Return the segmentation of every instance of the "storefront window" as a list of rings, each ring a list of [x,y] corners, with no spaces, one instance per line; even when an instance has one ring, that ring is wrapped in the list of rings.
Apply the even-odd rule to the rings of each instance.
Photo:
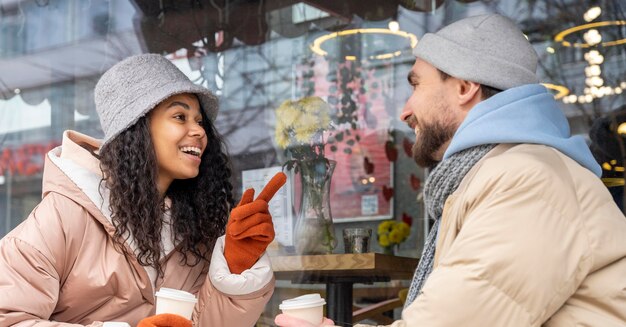
[[[115,63],[131,55],[147,52],[164,54],[195,82],[212,90],[220,98],[220,112],[215,125],[226,140],[234,169],[233,182],[238,198],[246,186],[255,185],[272,171],[285,170],[291,178],[280,204],[281,211],[275,216],[277,243],[269,248],[273,256],[301,253],[344,253],[342,230],[355,227],[370,228],[373,232],[370,242],[370,251],[382,253],[384,242],[378,242],[378,225],[386,219],[409,224],[411,234],[395,250],[396,255],[418,258],[430,223],[423,210],[422,189],[428,172],[418,167],[410,156],[415,133],[398,118],[411,91],[405,79],[414,61],[411,50],[423,35],[463,17],[497,11],[514,19],[534,44],[542,62],[538,73],[562,104],[575,132],[586,136],[595,120],[618,108],[624,109],[626,85],[625,22],[617,1],[608,1],[598,20],[618,22],[597,28],[605,43],[591,59],[584,48],[563,43],[591,42],[585,32],[573,31],[558,42],[555,35],[581,23],[587,9],[575,1],[564,1],[575,7],[564,9],[547,1],[477,1],[473,0],[401,1],[174,1],[128,0],[88,1],[70,0],[4,0],[0,4],[0,237],[5,235],[27,217],[40,200],[44,153],[60,144],[63,130],[71,129],[97,137],[103,136],[94,106],[93,89],[101,74]],[[324,247],[297,243],[314,236],[298,233],[297,224],[309,184],[301,176],[315,172],[315,162],[322,160],[330,185],[325,199],[305,199],[315,212],[315,201],[329,201],[329,243]],[[270,322],[280,300],[306,290],[326,291],[321,284],[292,284],[290,280],[280,280],[273,300],[261,324]],[[385,283],[362,286],[373,290],[355,292],[355,301],[379,300],[389,296],[384,289],[401,289],[408,281]],[[624,164],[613,154],[606,154],[609,170]]]

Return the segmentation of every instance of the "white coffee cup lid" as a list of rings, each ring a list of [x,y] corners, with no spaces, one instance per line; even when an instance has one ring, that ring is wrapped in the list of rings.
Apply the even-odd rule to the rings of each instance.
[[[174,289],[162,287],[155,295],[158,297],[168,298],[170,299],[188,302],[198,303],[196,297],[192,294],[185,291]]]
[[[284,300],[279,306],[279,310],[288,309],[301,309],[314,307],[324,305],[326,304],[325,300],[317,293],[313,293],[315,294],[310,294],[304,295],[291,299]]]

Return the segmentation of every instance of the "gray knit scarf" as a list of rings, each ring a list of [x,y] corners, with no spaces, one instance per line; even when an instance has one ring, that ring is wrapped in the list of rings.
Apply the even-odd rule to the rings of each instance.
[[[488,144],[473,147],[459,152],[440,162],[431,172],[427,179],[424,189],[425,205],[430,217],[435,218],[435,222],[431,228],[425,243],[421,258],[411,283],[405,304],[405,308],[412,303],[421,292],[422,287],[432,270],[433,266],[437,235],[445,201],[458,187],[460,183],[470,169],[488,152],[495,147],[495,144]]]

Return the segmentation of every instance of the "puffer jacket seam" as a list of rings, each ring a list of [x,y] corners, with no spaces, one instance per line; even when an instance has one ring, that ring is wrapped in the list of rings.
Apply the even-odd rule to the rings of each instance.
[[[54,266],[48,259],[48,257],[37,248],[35,246],[24,240],[14,236],[8,236],[7,235],[6,240],[13,240],[27,246],[31,249],[38,253],[43,258],[48,262],[49,266],[54,267]],[[58,281],[59,279],[59,273],[53,268],[52,271],[54,271],[55,275],[56,276],[51,276]],[[49,271],[46,272],[50,273]]]
[[[483,280],[488,283],[488,285],[492,287],[498,291],[502,294],[518,307],[525,312],[528,318],[529,326],[535,326],[533,325],[531,320],[532,316],[527,308],[518,301],[503,290],[493,283],[489,277],[490,276],[484,276]]]
[[[580,264],[590,259],[592,260],[589,241],[587,233],[583,233],[587,239],[586,253],[582,255],[574,273],[565,280],[563,282],[563,286],[554,292],[554,294],[547,303],[551,305],[558,296],[561,295],[563,290],[574,281],[579,274],[582,268]],[[560,218],[566,219],[567,217],[564,213],[557,209],[544,199],[538,199],[538,201],[542,202],[545,206],[552,209],[560,215]],[[578,224],[579,229],[583,229],[584,225],[579,218],[579,216],[577,216],[571,220],[573,220]],[[545,308],[544,311],[537,315],[533,322],[538,320],[545,315]]]
[[[59,293],[64,289],[68,276],[67,271],[68,273],[72,271],[77,257],[74,257],[71,263],[66,262],[68,261],[67,253],[65,255],[65,261],[62,266],[63,272],[59,276]],[[83,215],[86,214],[91,220],[92,216],[82,204],[78,202],[66,195],[62,193],[55,191],[51,191],[45,195],[48,197],[53,197],[57,196],[62,198],[64,200],[69,201],[79,207],[83,211]],[[61,228],[66,224],[64,224],[60,215],[56,215],[59,225]],[[58,208],[55,205],[55,207],[58,212]],[[65,236],[65,231],[63,232],[64,236]],[[54,198],[53,201],[57,201]],[[85,228],[88,226],[85,224]],[[65,251],[67,252],[67,247]]]
[[[574,218],[579,224],[580,229],[586,240],[587,249],[591,262],[591,267],[594,267],[595,261],[593,255],[593,251],[591,251],[591,239],[588,233],[587,225],[584,220],[580,218],[580,214]],[[557,156],[564,166],[568,166],[564,159],[563,155],[558,155],[561,154],[557,149],[551,148],[552,152],[556,152]],[[576,191],[576,198],[577,212],[582,212],[579,204],[580,202],[579,195]],[[575,179],[572,174],[571,170],[567,169],[568,176],[570,177],[570,180],[574,181]],[[608,203],[612,203],[612,199],[608,199],[600,206],[604,206]]]

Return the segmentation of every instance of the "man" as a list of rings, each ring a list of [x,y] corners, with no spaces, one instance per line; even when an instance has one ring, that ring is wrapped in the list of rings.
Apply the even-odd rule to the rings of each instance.
[[[568,123],[550,93],[539,84],[536,76],[537,54],[513,22],[502,16],[493,14],[463,19],[421,39],[414,51],[417,58],[408,78],[414,90],[400,117],[415,130],[414,160],[420,165],[432,168],[425,186],[426,206],[430,216],[436,219],[411,285],[401,320],[394,322],[395,326],[626,326],[626,220],[599,179],[600,169],[582,138],[570,135]]]

